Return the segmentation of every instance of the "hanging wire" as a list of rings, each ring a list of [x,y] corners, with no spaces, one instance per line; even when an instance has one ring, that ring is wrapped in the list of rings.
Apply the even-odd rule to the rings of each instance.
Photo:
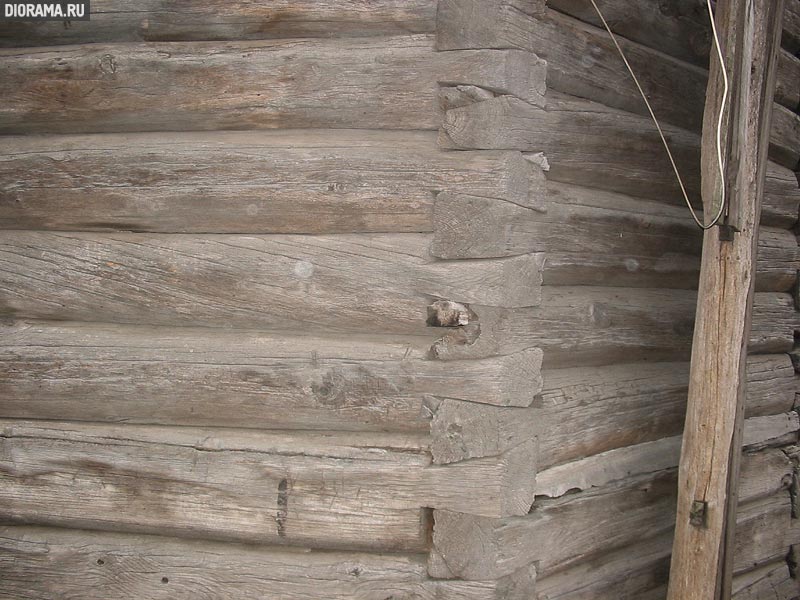
[[[721,189],[721,197],[719,209],[711,223],[705,224],[697,215],[690,201],[678,169],[662,129],[642,88],[616,37],[610,28],[595,0],[589,0],[593,6],[626,66],[642,98],[657,129],[671,164],[687,206],[694,220],[700,228],[705,230],[709,229],[718,223],[724,212],[726,203],[725,182],[725,171],[721,145],[722,125],[725,106],[728,98],[729,84],[712,7],[711,0],[707,0],[707,4],[715,46],[720,63],[724,87],[723,95],[718,118],[716,136],[716,146]]]

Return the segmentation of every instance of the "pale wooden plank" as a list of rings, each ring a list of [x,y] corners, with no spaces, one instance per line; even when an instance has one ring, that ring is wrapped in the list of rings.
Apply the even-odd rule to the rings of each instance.
[[[134,6],[124,0],[94,0],[91,4],[91,19],[87,21],[71,21],[68,28],[59,22],[3,22],[0,26],[0,47],[41,46],[95,42],[119,42],[258,39],[300,37],[363,36],[406,33],[434,32],[436,2],[431,0],[385,0],[371,1],[368,7],[358,0],[274,0],[267,4],[251,0],[228,1],[222,0],[184,0],[177,9],[169,0],[138,0]]]
[[[445,153],[438,150],[433,132],[320,130],[274,131],[254,132],[173,133],[167,138],[159,134],[118,134],[6,137],[0,162],[0,229],[123,230],[168,232],[271,233],[431,232],[433,196],[441,190],[464,189],[477,196],[497,197],[526,205],[537,200],[544,177],[540,170],[514,152]],[[316,218],[306,218],[312,210]]]
[[[279,329],[297,331],[317,330],[432,335],[426,324],[427,305],[437,299],[517,306],[538,304],[541,256],[535,255],[490,261],[435,261],[428,255],[428,236],[420,234],[382,234],[342,236],[280,236],[49,233],[22,231],[0,231],[0,313],[41,318],[145,324]]]
[[[483,258],[511,256],[532,252],[546,253],[543,275],[544,285],[603,285],[607,286],[697,288],[702,235],[685,208],[567,184],[548,182],[545,202],[535,210],[506,202],[454,193],[440,193],[434,204],[434,240],[430,251],[440,258]],[[799,253],[795,235],[787,230],[763,227],[760,232],[756,285],[758,291],[790,291],[796,283]]]
[[[544,63],[519,50],[485,50],[436,54],[430,34],[371,38],[329,39],[302,39],[220,43],[202,42],[65,46],[57,49],[0,50],[0,64],[8,92],[0,109],[0,133],[68,133],[299,128],[436,129],[442,119],[437,97],[438,83],[475,85],[540,103],[544,89]]]
[[[504,600],[502,584],[495,582],[466,582],[433,580],[428,577],[423,558],[417,555],[299,551],[269,547],[205,541],[181,540],[163,537],[36,527],[13,526],[0,528],[0,569],[3,573],[2,597],[47,600],[57,597],[79,597],[88,600],[106,600],[110,598],[146,598],[150,600],[194,599],[201,600],[247,600],[260,597],[280,598],[284,600],[385,600],[387,591],[398,596],[430,600],[445,597],[455,600]]]
[[[450,412],[456,412],[462,428],[479,418],[500,420],[498,430],[509,428],[510,441],[523,439],[516,423],[532,424],[515,410],[503,413],[473,405],[479,403],[526,407],[532,403],[541,385],[541,352],[532,349],[519,354],[453,364],[429,359],[425,338],[387,341],[369,339],[284,336],[256,332],[56,322],[15,322],[1,326],[0,359],[0,417],[172,425],[241,427],[246,428],[375,431],[389,430],[427,432],[433,427],[442,428],[441,451],[446,454],[492,438],[485,432],[453,434]],[[429,397],[448,398],[448,407],[437,405]],[[493,448],[499,453],[509,448],[502,444]],[[476,448],[469,455],[481,456]]]

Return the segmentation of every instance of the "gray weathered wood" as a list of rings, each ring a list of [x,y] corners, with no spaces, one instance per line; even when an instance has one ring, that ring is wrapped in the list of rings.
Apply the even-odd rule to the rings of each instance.
[[[777,80],[775,95],[775,101],[792,110],[796,111],[800,110],[800,58],[794,56],[782,49],[779,56]]]
[[[796,55],[800,52],[800,3],[796,0],[786,0],[783,20],[783,27],[782,44],[785,49]]]
[[[353,600],[385,600],[388,589],[398,597],[432,600],[444,597],[455,600],[517,600],[517,596],[504,596],[504,582],[469,582],[433,580],[428,577],[423,559],[417,555],[295,551],[241,544],[186,540],[154,536],[91,532],[52,528],[12,526],[0,529],[0,569],[3,573],[2,596],[40,600],[50,600],[55,597],[106,600],[110,598],[146,598],[150,600],[250,600],[254,598],[280,598],[284,600]]]
[[[676,468],[680,458],[681,436],[680,435],[611,450],[545,469],[537,473],[536,496],[558,497],[572,491],[602,487],[625,479]],[[782,451],[770,448],[746,455],[740,481],[747,481],[747,488],[741,496],[742,500],[764,496],[788,489],[791,482],[792,467],[791,462]],[[744,429],[747,440],[745,450],[764,448],[785,436],[784,420],[771,423],[772,429],[763,424],[764,418],[755,417],[744,421]]]
[[[740,573],[785,557],[792,542],[790,534],[792,522],[791,499],[788,493],[784,492],[739,505],[736,520],[737,535],[734,551],[734,572]]]
[[[797,222],[798,210],[800,206],[800,187],[795,173],[788,169],[770,161],[768,164],[764,186],[764,196],[762,202],[761,224],[789,229]]]
[[[540,169],[516,152],[449,153],[438,150],[433,132],[321,130],[274,131],[152,134],[109,134],[66,136],[6,137],[0,157],[0,229],[123,230],[163,232],[276,233],[431,232],[433,196],[440,191],[459,189],[480,197],[495,197],[531,206],[540,200],[544,178]]]
[[[634,363],[595,367],[580,367],[545,371],[541,405],[541,423],[539,467],[543,468],[622,447],[680,434],[683,426],[689,370],[688,363]],[[793,409],[796,383],[790,359],[786,354],[756,355],[748,357],[747,372],[748,381],[746,407],[748,417],[787,413]]]
[[[542,279],[545,285],[604,285],[609,286],[696,288],[698,276],[702,234],[691,219],[687,209],[572,185],[549,182],[547,188],[546,201],[537,211],[506,202],[454,193],[439,193],[434,206],[434,239],[431,249],[433,254],[441,258],[484,258],[510,256],[533,252],[546,253]],[[782,229],[762,228],[757,266],[756,283],[758,291],[790,291],[795,284],[800,253],[794,233]]]
[[[7,90],[0,112],[0,133],[58,133],[295,128],[436,129],[442,120],[437,98],[438,84],[470,84],[540,103],[544,92],[544,63],[524,51],[499,50],[435,53],[430,34],[392,37],[336,39],[305,39],[220,43],[204,42],[67,46],[59,49],[0,50],[0,72]]]
[[[374,234],[367,236],[280,236],[50,233],[22,231],[0,231],[0,314],[44,318],[144,324],[302,330],[351,331],[431,334],[426,324],[427,306],[436,299],[515,306],[538,305],[541,276],[541,256],[535,255],[489,261],[436,262],[427,254],[428,236],[420,234]]]
[[[178,6],[169,0],[138,0],[134,6],[124,0],[92,0],[90,21],[71,21],[67,27],[62,22],[3,22],[0,26],[0,47],[40,46],[94,42],[114,42],[261,39],[270,38],[352,36],[434,32],[436,2],[432,0],[372,0],[367,8],[360,0],[273,0],[267,4],[251,0],[228,1],[224,0],[183,0]]]
[[[262,432],[134,426],[116,426],[38,421],[3,421],[0,518],[6,522],[146,533],[333,549],[338,548],[422,551],[427,545],[426,506],[496,517],[527,514],[533,500],[535,441],[525,442],[498,457],[479,458],[442,466],[433,465],[420,436]]]
[[[283,336],[255,332],[58,322],[10,322],[0,326],[0,417],[170,425],[217,426],[251,428],[374,431],[386,430],[428,432],[435,422],[444,436],[435,443],[444,455],[460,454],[473,444],[491,445],[490,424],[496,418],[499,431],[508,428],[508,441],[485,449],[498,455],[523,439],[518,423],[532,423],[515,411],[498,412],[492,407],[481,408],[474,403],[524,407],[532,403],[541,387],[541,352],[534,349],[511,355],[457,363],[430,360],[427,354],[429,343],[424,338],[387,341],[368,339]],[[465,423],[484,420],[485,431],[469,432]],[[476,447],[460,458],[484,455]],[[443,405],[428,401],[428,396],[447,399]],[[454,427],[460,439],[452,440]],[[451,417],[458,418],[458,427],[454,426]]]
[[[643,115],[649,114],[639,92],[607,33],[601,29],[550,9],[541,10],[532,15],[520,11],[503,13],[504,19],[494,16],[497,4],[502,4],[505,0],[454,0],[448,3],[450,13],[465,13],[471,16],[462,26],[456,18],[443,20],[437,44],[445,49],[492,47],[521,48],[535,53],[548,62],[548,89],[594,100],[603,104]],[[688,64],[642,45],[620,38],[620,43],[659,120],[692,131],[701,131],[704,103],[708,74],[704,68]],[[776,122],[773,131],[772,158],[795,170],[797,159],[786,145],[790,141],[797,143],[800,136],[787,134],[786,127]]]
[[[792,600],[796,598],[798,593],[798,583],[796,579],[792,578],[785,557],[757,568],[740,574],[734,577],[732,599],[737,600],[762,600],[767,597],[776,600]]]
[[[770,150],[770,158],[794,171],[800,170],[800,115],[784,106],[776,105],[773,109],[772,119],[773,123]]]
[[[440,135],[440,144],[445,148],[468,149],[499,149],[544,152],[550,165],[548,179],[615,191],[631,195],[670,201],[677,204],[683,200],[657,132],[649,119],[587,100],[551,93],[546,108],[535,107],[514,97],[502,96],[450,109],[446,113]],[[695,134],[672,127],[666,127],[672,150],[691,197],[699,198],[699,139]]]
[[[475,316],[469,325],[448,330],[433,346],[434,355],[444,359],[473,358],[514,352],[525,348],[538,347],[544,351],[544,364],[549,368],[644,360],[681,360],[689,357],[697,293],[690,290],[668,290],[633,288],[614,288],[543,286],[541,306],[516,309],[509,309],[471,305],[470,310]],[[793,334],[798,318],[791,293],[756,293],[752,332],[749,348],[754,353],[787,353],[793,346]]]

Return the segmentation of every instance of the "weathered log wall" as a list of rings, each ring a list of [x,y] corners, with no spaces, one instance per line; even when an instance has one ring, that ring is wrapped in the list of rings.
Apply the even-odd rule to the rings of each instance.
[[[134,9],[116,0],[94,0],[97,15],[87,23],[2,26],[0,68],[10,87],[0,115],[0,478],[0,596],[188,598],[404,598],[474,600],[663,598],[668,566],[701,237],[689,218],[657,136],[616,52],[584,3],[565,0],[428,0],[235,2],[146,0]],[[796,516],[797,375],[791,358],[797,325],[798,126],[798,0],[788,0],[758,257],[736,566],[736,599],[792,598],[800,593],[786,557],[800,540]],[[709,32],[698,2],[608,2],[603,3],[666,129],[693,198],[699,195],[699,124],[705,90]]]

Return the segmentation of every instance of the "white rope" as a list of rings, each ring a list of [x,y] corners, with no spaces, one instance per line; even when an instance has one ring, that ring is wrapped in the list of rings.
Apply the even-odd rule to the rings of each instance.
[[[657,129],[671,164],[687,206],[695,222],[703,229],[709,229],[718,223],[724,212],[726,203],[725,182],[725,170],[721,144],[722,124],[725,107],[728,98],[729,84],[717,30],[715,23],[711,0],[707,0],[707,4],[715,46],[720,63],[724,87],[722,101],[719,112],[716,135],[716,144],[721,190],[721,199],[719,209],[711,223],[707,224],[700,220],[691,204],[683,182],[672,154],[661,127],[643,90],[615,35],[610,28],[595,0],[589,0],[593,6],[626,66],[647,107],[649,113]]]

